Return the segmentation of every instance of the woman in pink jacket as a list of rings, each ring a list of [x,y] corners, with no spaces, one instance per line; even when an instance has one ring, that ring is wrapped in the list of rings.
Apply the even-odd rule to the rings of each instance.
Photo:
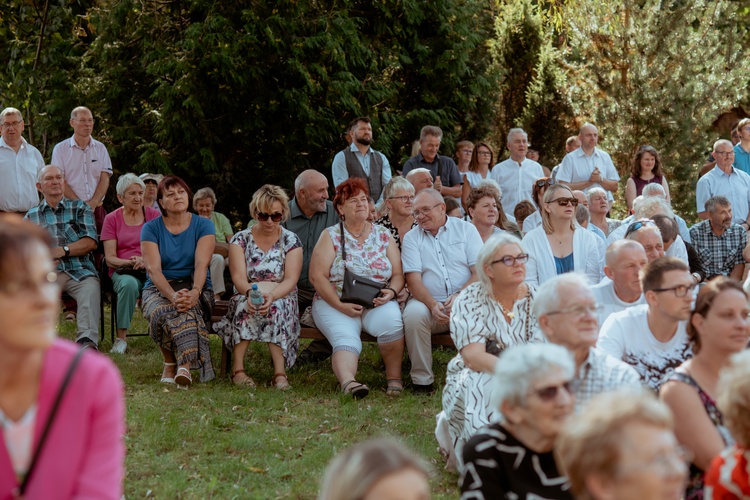
[[[124,409],[123,384],[118,370],[108,359],[88,349],[79,356],[77,344],[56,338],[55,330],[60,306],[60,292],[49,247],[55,245],[46,231],[13,215],[0,215],[0,431],[0,500],[22,496],[27,499],[67,499],[78,498],[121,499],[124,470]]]

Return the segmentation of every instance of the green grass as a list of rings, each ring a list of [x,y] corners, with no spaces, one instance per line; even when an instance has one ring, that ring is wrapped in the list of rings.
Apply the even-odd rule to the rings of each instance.
[[[292,390],[283,393],[269,386],[273,372],[267,345],[252,343],[244,362],[247,372],[259,386],[253,390],[234,387],[227,378],[219,378],[221,344],[217,336],[211,336],[211,351],[217,379],[206,384],[196,383],[186,392],[159,383],[163,359],[150,337],[129,337],[126,355],[109,355],[120,369],[126,386],[127,448],[125,490],[127,498],[195,499],[270,498],[315,499],[324,468],[334,455],[354,443],[377,436],[392,436],[416,451],[432,465],[431,491],[436,499],[457,498],[456,475],[446,472],[434,438],[435,416],[441,409],[441,388],[431,396],[414,396],[408,389],[398,398],[387,397],[384,391],[386,383],[382,362],[374,344],[366,343],[361,357],[358,378],[372,389],[368,398],[357,401],[340,394],[329,360],[312,367],[294,368],[288,372]],[[444,381],[446,364],[456,352],[445,349],[435,349],[436,382]],[[61,321],[61,337],[75,338],[75,323]],[[138,310],[131,331],[137,333],[146,332],[146,324]],[[99,346],[106,354],[111,347],[107,309],[106,332]],[[407,361],[404,362],[404,379],[408,380]]]

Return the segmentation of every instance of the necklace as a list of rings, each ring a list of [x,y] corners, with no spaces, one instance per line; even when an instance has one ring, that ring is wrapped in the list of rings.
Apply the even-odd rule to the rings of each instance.
[[[367,225],[365,225],[362,231],[358,234],[355,234],[346,224],[344,225],[347,230],[355,239],[359,239],[365,232],[367,228]]]
[[[515,316],[515,312],[513,312],[513,306],[512,304],[508,311],[503,307],[502,303],[498,300],[498,303],[500,307],[502,313],[507,317],[509,321],[513,321],[513,320]],[[514,299],[513,304],[515,304],[515,300]]]

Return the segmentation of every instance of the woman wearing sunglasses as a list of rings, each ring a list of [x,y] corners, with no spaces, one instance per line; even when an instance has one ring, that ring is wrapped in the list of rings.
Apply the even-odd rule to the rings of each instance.
[[[533,342],[545,342],[531,309],[534,290],[524,282],[528,257],[517,238],[505,232],[490,238],[482,247],[477,257],[476,270],[478,282],[468,286],[458,297],[453,306],[450,323],[451,336],[459,352],[447,366],[446,384],[443,393],[443,410],[438,416],[436,435],[444,454],[448,457],[449,467],[461,469],[461,453],[464,445],[479,429],[498,418],[497,407],[490,404],[491,381],[498,354],[511,346]]]
[[[296,285],[301,272],[303,257],[301,242],[296,234],[279,225],[289,217],[288,197],[281,187],[266,184],[255,192],[250,203],[250,213],[258,221],[250,228],[239,232],[231,239],[229,247],[229,264],[232,280],[237,292],[230,301],[226,316],[213,326],[215,331],[224,338],[225,345],[233,351],[232,382],[236,385],[253,388],[256,384],[244,370],[244,357],[251,340],[268,344],[274,368],[273,386],[283,391],[291,388],[285,371],[295,363],[299,344],[300,326],[298,314],[297,289]],[[262,303],[254,304],[251,300],[254,284],[262,295]]]
[[[526,281],[534,285],[538,285],[557,275],[573,271],[585,273],[593,285],[599,282],[604,264],[604,257],[599,250],[599,243],[595,234],[580,227],[574,218],[578,201],[567,186],[556,184],[546,189],[540,209],[543,224],[525,235],[523,242],[530,256],[527,266],[527,276]]]
[[[574,398],[571,385],[574,377],[574,361],[568,349],[552,344],[531,344],[511,347],[500,356],[491,381],[493,406],[503,415],[502,423],[494,423],[484,428],[468,441],[463,451],[464,466],[460,479],[462,498],[490,499],[511,498],[545,498],[566,499],[573,498],[568,489],[567,478],[557,469],[553,450],[557,437],[574,408]]]

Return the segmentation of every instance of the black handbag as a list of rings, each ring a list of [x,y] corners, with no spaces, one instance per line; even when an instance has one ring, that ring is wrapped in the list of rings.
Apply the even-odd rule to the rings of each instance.
[[[211,318],[213,309],[215,305],[215,300],[213,292],[205,283],[204,286],[199,295],[199,304],[204,322],[209,322]],[[178,278],[171,280],[167,280],[175,292],[184,289],[193,289],[193,280],[191,275],[187,277]]]
[[[343,223],[340,223],[341,236],[342,256],[344,267],[344,277],[341,296],[340,298],[341,302],[358,304],[366,308],[374,308],[373,300],[378,296],[385,285],[360,276],[348,270],[346,263],[345,236]]]
[[[145,269],[139,269],[137,270],[132,267],[128,266],[121,266],[116,268],[114,272],[118,273],[120,275],[130,275],[143,282],[147,281],[147,274]]]

